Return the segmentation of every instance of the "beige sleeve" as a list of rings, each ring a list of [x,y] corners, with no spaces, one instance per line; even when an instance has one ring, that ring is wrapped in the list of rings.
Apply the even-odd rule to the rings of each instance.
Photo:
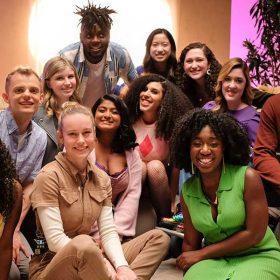
[[[33,183],[34,185],[34,189],[30,196],[31,201],[33,209],[35,209],[40,206],[58,207],[59,186],[59,182],[58,175],[54,172],[52,171],[42,170],[36,177]]]
[[[42,228],[50,251],[57,252],[61,249],[71,240],[64,232],[63,225],[61,217],[59,208],[57,207],[38,207],[37,209],[37,213],[39,217],[41,226]]]
[[[128,264],[124,256],[121,244],[115,227],[113,218],[112,207],[104,206],[103,205],[98,221],[99,232],[100,234],[102,245],[107,256],[116,269],[121,266],[128,266]]]

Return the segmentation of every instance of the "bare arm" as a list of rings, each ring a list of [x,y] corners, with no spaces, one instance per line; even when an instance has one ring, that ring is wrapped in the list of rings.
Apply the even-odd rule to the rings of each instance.
[[[19,234],[21,225],[29,210],[31,206],[30,195],[34,189],[33,182],[31,182],[22,187],[22,194],[23,192],[22,201],[22,207],[20,217],[14,233],[13,242],[13,259],[14,257],[16,263],[20,262],[19,261],[19,255],[20,249],[29,258],[29,254],[27,250],[24,246],[22,242]]]
[[[0,239],[0,264],[1,262],[0,269],[0,274],[2,278],[0,279],[8,279],[8,277],[11,265],[13,248],[13,237],[14,231],[20,216],[22,204],[22,192],[21,187],[19,183],[15,183],[15,190],[14,195],[15,199],[14,204],[12,211],[5,224],[4,228],[3,233]]]
[[[230,237],[222,241],[205,247],[199,250],[184,253],[184,260],[183,265],[184,269],[188,269],[192,265],[201,260],[229,256],[243,251],[252,247],[261,241],[263,238],[267,229],[268,215],[267,204],[261,180],[257,173],[252,168],[248,167],[245,176],[245,185],[244,198],[246,209],[246,218],[244,231],[242,230],[234,234]]]
[[[176,196],[178,192],[179,178],[180,170],[178,168],[174,167],[172,168],[170,184],[171,200],[171,212],[174,213],[176,212]]]

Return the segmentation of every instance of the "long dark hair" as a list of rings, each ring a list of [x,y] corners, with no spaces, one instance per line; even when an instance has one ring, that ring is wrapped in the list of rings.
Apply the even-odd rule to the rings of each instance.
[[[176,52],[176,46],[175,41],[171,33],[167,30],[163,28],[159,28],[154,30],[149,34],[149,35],[146,41],[146,52],[143,60],[143,64],[144,72],[149,73],[154,73],[163,75],[168,79],[172,81],[175,81],[174,74],[177,65]],[[169,58],[168,59],[167,64],[167,68],[165,72],[166,73],[159,73],[159,72],[156,68],[154,61],[150,54],[150,50],[154,36],[158,34],[162,34],[166,35],[171,46],[171,53]]]
[[[9,216],[12,210],[14,204],[15,198],[14,196],[16,180],[16,170],[11,158],[10,154],[3,142],[0,139],[0,213],[3,217],[5,221]]]
[[[136,136],[131,124],[129,116],[127,107],[123,100],[122,100],[118,97],[115,95],[107,95],[107,94],[97,100],[92,108],[92,112],[94,117],[99,106],[101,104],[106,100],[111,101],[115,106],[120,116],[121,120],[120,126],[118,129],[112,144],[112,150],[117,153],[121,153],[125,151],[135,147],[139,144],[136,143]],[[96,127],[96,133],[97,139],[100,134],[100,130]]]

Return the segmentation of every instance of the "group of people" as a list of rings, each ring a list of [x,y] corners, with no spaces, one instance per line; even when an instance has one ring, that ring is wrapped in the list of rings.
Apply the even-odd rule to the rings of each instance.
[[[137,236],[136,225],[140,196],[144,194],[151,200],[158,222],[163,217],[170,217],[176,208],[176,197],[179,193],[184,219],[184,236],[181,254],[175,264],[184,271],[184,279],[280,279],[280,248],[274,234],[268,227],[267,195],[269,205],[280,206],[277,153],[279,144],[277,96],[272,97],[251,87],[248,68],[242,58],[232,58],[222,66],[208,46],[202,43],[192,43],[184,48],[177,63],[175,42],[171,32],[162,28],[154,29],[147,38],[145,55],[142,65],[135,68],[126,49],[110,40],[113,9],[97,7],[89,2],[85,7],[77,7],[76,13],[81,16],[81,28],[80,41],[63,49],[46,63],[41,78],[29,67],[19,66],[7,76],[3,97],[9,107],[0,112],[0,193],[0,275],[7,279],[117,279],[121,280],[150,279],[163,259],[167,256],[170,244],[169,236],[157,228]],[[180,171],[189,174],[182,190],[178,190]],[[126,83],[121,86],[116,85],[120,77]],[[262,108],[261,117],[256,108]]]

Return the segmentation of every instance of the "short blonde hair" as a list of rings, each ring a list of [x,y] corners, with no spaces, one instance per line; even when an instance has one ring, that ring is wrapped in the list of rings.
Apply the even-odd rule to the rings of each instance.
[[[16,66],[16,68],[11,72],[7,75],[5,83],[5,92],[8,93],[11,82],[12,77],[16,74],[24,75],[25,76],[29,76],[34,75],[38,80],[40,84],[40,77],[38,75],[31,67],[27,66],[19,65],[20,66]]]

